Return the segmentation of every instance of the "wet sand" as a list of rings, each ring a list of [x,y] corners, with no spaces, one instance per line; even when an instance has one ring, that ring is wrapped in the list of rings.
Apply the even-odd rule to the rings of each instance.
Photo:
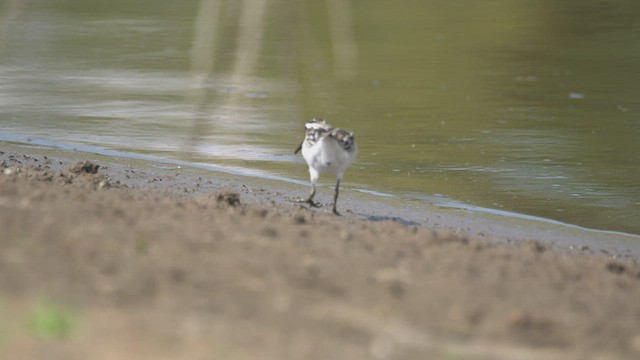
[[[0,352],[10,359],[295,359],[580,359],[591,358],[622,359],[640,357],[640,268],[635,262],[637,253],[614,234],[605,252],[595,249],[596,244],[580,245],[581,232],[571,238],[575,252],[556,239],[538,239],[548,233],[520,225],[473,223],[462,229],[442,212],[415,215],[410,206],[388,203],[364,211],[358,207],[374,202],[353,192],[345,191],[340,208],[346,216],[338,217],[325,213],[330,209],[309,209],[289,203],[286,197],[304,195],[308,189],[226,174],[160,166],[133,160],[115,161],[91,154],[26,148],[5,144],[0,149]]]

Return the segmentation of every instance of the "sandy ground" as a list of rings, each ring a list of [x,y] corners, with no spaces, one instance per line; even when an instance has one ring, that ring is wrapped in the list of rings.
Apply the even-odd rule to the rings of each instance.
[[[282,194],[230,179],[218,183],[215,177],[190,179],[192,189],[141,166],[121,166],[104,162],[79,162],[73,157],[52,157],[27,149],[20,152],[0,145],[0,359],[617,359],[640,358],[640,267],[631,260],[560,250],[533,240],[508,244],[490,241],[492,233],[481,239],[461,236],[442,228],[410,226],[396,221],[368,221],[349,213],[341,217],[281,203]]]

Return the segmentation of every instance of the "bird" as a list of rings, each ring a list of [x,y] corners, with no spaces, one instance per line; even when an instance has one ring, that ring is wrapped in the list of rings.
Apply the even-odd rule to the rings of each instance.
[[[319,118],[314,118],[305,124],[305,137],[295,151],[294,154],[302,151],[302,155],[308,165],[312,189],[310,195],[306,198],[297,199],[295,202],[306,203],[313,207],[318,207],[321,205],[313,200],[316,193],[316,185],[319,178],[320,174],[332,174],[336,176],[336,182],[333,200],[333,213],[337,215],[341,215],[337,210],[337,203],[340,184],[346,170],[357,156],[358,150],[353,133],[339,128],[334,128],[323,119]]]

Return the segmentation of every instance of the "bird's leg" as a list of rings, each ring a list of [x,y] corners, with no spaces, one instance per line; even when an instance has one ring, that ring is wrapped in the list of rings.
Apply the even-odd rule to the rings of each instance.
[[[341,215],[337,210],[337,202],[339,193],[340,179],[338,179],[336,184],[335,189],[333,203],[333,213],[336,215]]]
[[[314,181],[312,184],[312,190],[309,196],[305,199],[301,198],[294,200],[294,202],[302,203],[306,203],[310,205],[312,207],[320,207],[320,204],[312,200],[315,195],[316,191],[316,185]]]
[[[313,201],[313,197],[315,196],[316,190],[316,186],[315,182],[313,183],[312,184],[312,190],[309,196],[304,202],[309,204],[309,205],[313,207],[317,207],[321,206],[317,202]]]

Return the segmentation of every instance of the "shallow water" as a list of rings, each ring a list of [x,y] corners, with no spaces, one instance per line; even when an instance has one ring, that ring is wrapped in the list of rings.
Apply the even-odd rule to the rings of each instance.
[[[588,227],[640,234],[640,46],[640,3],[629,1],[497,1],[482,4],[472,1],[355,1],[337,0],[296,2],[256,0],[232,1],[123,1],[3,0],[0,7],[0,139],[37,138],[54,143],[84,145],[158,157],[245,169],[251,174],[307,180],[306,166],[292,153],[301,138],[302,124],[310,117],[325,117],[331,124],[355,131],[360,150],[359,159],[346,174],[345,187],[465,208],[486,208],[547,218]]]

